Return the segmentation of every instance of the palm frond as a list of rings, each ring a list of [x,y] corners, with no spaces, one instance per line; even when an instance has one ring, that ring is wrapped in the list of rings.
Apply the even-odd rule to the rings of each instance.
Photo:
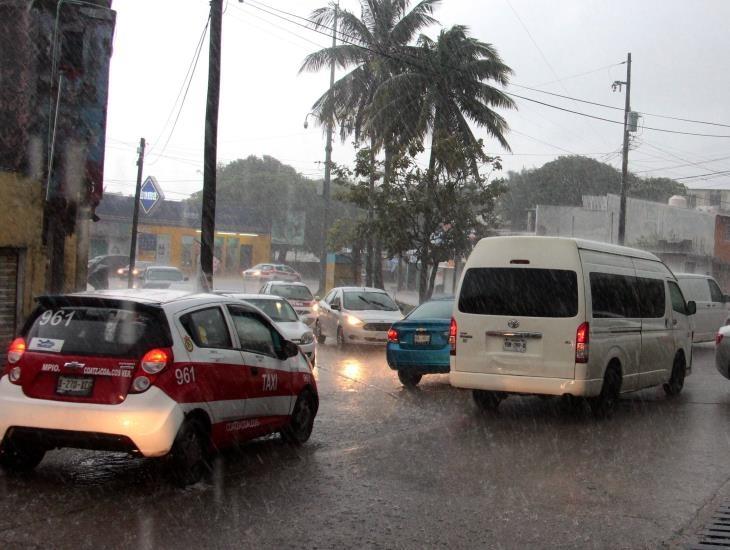
[[[396,22],[390,34],[392,41],[396,44],[407,44],[412,41],[418,31],[433,24],[438,24],[438,22],[432,15],[434,8],[440,4],[442,0],[422,0],[406,14],[401,16],[400,20]],[[408,2],[403,2],[404,7],[407,7]]]

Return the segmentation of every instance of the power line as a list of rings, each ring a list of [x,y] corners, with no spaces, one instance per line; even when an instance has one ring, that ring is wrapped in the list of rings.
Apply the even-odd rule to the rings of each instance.
[[[316,29],[309,26],[287,18],[249,2],[249,6],[269,14],[278,18],[306,29],[313,32],[316,32],[325,36],[330,36],[318,28],[329,28],[325,25],[315,23],[309,19],[276,9],[259,2],[256,3],[306,21],[316,26]],[[502,91],[507,95],[545,106],[554,109],[593,119],[624,126],[623,122],[614,120],[569,109],[516,94],[512,92]],[[421,69],[426,68],[405,59],[386,52],[381,52],[366,46],[345,40],[344,38],[340,37],[341,42],[354,46],[377,55],[408,64],[416,68]],[[662,128],[644,126],[644,130],[649,130],[680,135],[686,135],[698,137],[719,138],[729,139],[730,135],[718,134],[710,134],[691,132],[687,132]],[[453,69],[460,70],[457,67],[446,65]],[[659,115],[649,115],[652,116],[661,116]]]
[[[592,74],[609,69],[616,66],[622,65],[626,63],[626,61],[622,61],[620,62],[611,64],[595,69],[577,74],[572,75],[555,80],[535,85],[538,88],[567,80],[589,75]]]
[[[730,156],[726,156],[707,160],[700,163],[688,162],[683,164],[679,164],[671,166],[667,166],[659,168],[655,168],[639,171],[634,173],[642,173],[669,170],[691,166],[695,166],[698,164],[707,164],[724,160],[730,159]]]
[[[709,172],[704,174],[700,174],[689,176],[678,177],[672,178],[676,180],[697,179],[701,179],[709,176],[730,175],[730,170],[724,170],[726,171],[721,171]]]
[[[191,71],[189,71],[189,77],[176,117],[161,152],[164,153],[171,139],[183,109],[190,86],[192,82],[202,49],[202,47],[206,33],[210,23],[210,16],[209,16],[202,32],[197,46]],[[159,159],[162,153],[159,153],[155,159],[147,164],[149,165],[154,165]]]

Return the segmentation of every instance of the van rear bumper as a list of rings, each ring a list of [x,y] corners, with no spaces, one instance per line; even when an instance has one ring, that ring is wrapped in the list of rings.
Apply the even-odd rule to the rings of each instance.
[[[520,376],[464,372],[456,371],[452,369],[450,373],[450,383],[453,387],[528,394],[561,395],[569,394],[576,396],[594,396],[600,393],[603,379],[582,380]]]

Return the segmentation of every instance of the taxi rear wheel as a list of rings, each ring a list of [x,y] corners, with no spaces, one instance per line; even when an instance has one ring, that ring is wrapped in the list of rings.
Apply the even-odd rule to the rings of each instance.
[[[310,390],[304,390],[298,397],[291,415],[291,419],[288,425],[281,431],[281,435],[284,440],[291,444],[300,445],[306,442],[309,438],[313,429],[313,425],[317,407],[315,398],[313,394]]]
[[[169,456],[173,481],[182,487],[199,482],[205,473],[210,470],[210,457],[207,433],[201,422],[195,419],[186,419],[179,430]]]
[[[0,451],[0,466],[8,472],[27,472],[33,470],[43,459],[45,455],[45,449],[24,444],[15,443],[10,440],[5,443]]]

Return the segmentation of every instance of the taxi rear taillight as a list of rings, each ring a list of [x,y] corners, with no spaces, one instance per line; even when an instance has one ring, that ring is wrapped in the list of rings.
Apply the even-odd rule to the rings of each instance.
[[[145,373],[153,375],[157,374],[167,366],[170,356],[168,352],[163,349],[154,349],[147,352],[143,357],[141,361],[141,368]]]
[[[130,393],[141,393],[147,390],[155,381],[157,377],[173,360],[172,350],[168,348],[155,348],[145,353],[140,362],[140,367],[131,383]]]
[[[457,327],[456,320],[452,316],[449,331],[449,337],[450,355],[455,356],[456,354]]]
[[[398,343],[399,341],[399,335],[398,331],[394,328],[390,328],[387,334],[387,338],[388,342],[393,343]]]
[[[23,355],[26,350],[26,343],[24,339],[19,337],[14,340],[9,347],[7,355],[7,359],[10,364],[15,364],[21,359]]]

